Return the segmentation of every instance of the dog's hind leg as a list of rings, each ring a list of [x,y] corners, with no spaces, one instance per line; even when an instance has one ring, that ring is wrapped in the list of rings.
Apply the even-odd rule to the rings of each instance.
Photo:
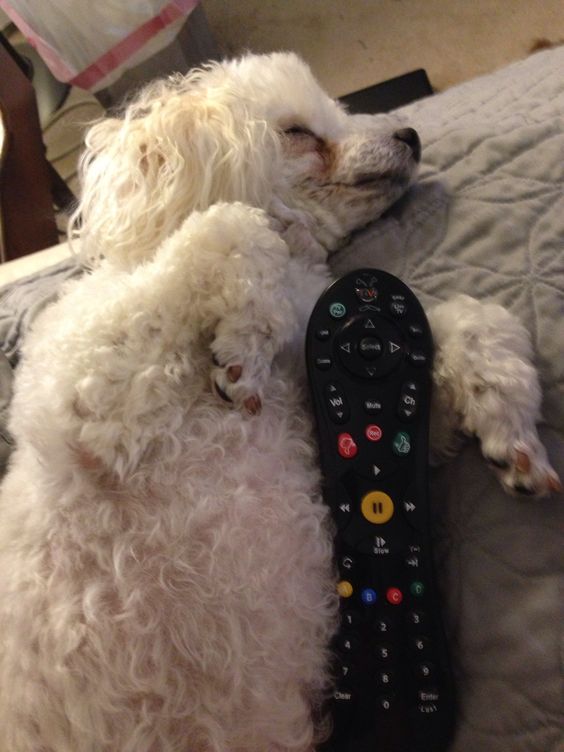
[[[437,349],[434,368],[434,389],[431,424],[431,445],[432,459],[440,461],[452,456],[460,447],[463,435],[474,435],[480,440],[482,452],[508,491],[531,495],[544,495],[561,489],[560,481],[551,466],[537,432],[537,424],[540,420],[541,391],[537,373],[532,363],[532,349],[528,332],[514,316],[497,304],[480,302],[467,296],[461,295],[435,307],[428,315]]]

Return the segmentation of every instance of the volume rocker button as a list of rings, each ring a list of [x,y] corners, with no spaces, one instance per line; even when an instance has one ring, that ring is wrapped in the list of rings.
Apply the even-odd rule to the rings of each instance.
[[[336,424],[342,424],[348,421],[350,417],[350,409],[345,394],[344,390],[338,382],[329,382],[325,388],[325,402],[330,419]]]

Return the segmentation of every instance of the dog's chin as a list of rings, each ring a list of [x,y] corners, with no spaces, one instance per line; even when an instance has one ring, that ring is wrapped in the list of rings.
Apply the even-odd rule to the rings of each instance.
[[[351,187],[351,197],[353,201],[364,202],[372,207],[372,211],[377,210],[379,215],[386,211],[398,200],[404,195],[415,180],[417,173],[416,165],[412,168],[390,171],[380,176],[371,178],[367,176],[362,178]]]
[[[396,187],[403,189],[407,188],[414,178],[417,171],[417,166],[415,163],[406,168],[391,169],[384,172],[374,173],[363,173],[357,176],[350,184],[351,189],[362,192],[366,191],[381,194]]]
[[[400,200],[405,196],[415,179],[417,172],[417,169],[399,170],[377,179],[365,180],[347,190],[342,198],[341,205],[346,212],[342,214],[340,206],[335,213],[341,215],[341,220],[350,232],[355,232],[387,215]]]

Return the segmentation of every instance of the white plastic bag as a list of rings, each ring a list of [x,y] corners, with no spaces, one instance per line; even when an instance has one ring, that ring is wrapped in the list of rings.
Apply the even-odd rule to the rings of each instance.
[[[120,76],[125,69],[135,66],[169,44],[179,32],[187,17],[200,0],[0,0],[0,6],[37,50],[57,79],[94,92],[108,86]]]

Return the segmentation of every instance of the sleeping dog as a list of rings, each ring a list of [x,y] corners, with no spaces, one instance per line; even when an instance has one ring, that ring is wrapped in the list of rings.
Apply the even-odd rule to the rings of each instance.
[[[45,311],[27,339],[17,376],[10,427],[17,443],[0,501],[0,749],[7,752],[270,752],[311,750],[327,728],[320,708],[330,686],[329,645],[337,620],[331,525],[320,495],[320,477],[310,417],[304,399],[303,336],[312,305],[330,280],[327,258],[353,231],[378,217],[405,192],[415,177],[421,152],[417,132],[375,117],[349,115],[320,89],[306,65],[291,53],[247,57],[151,84],[116,118],[106,118],[91,128],[82,165],[81,248],[94,270],[66,287],[61,299]],[[560,487],[536,433],[540,393],[527,332],[502,308],[460,296],[429,313],[437,348],[432,452],[446,458],[456,449],[460,432],[475,434],[506,488],[544,495]]]

